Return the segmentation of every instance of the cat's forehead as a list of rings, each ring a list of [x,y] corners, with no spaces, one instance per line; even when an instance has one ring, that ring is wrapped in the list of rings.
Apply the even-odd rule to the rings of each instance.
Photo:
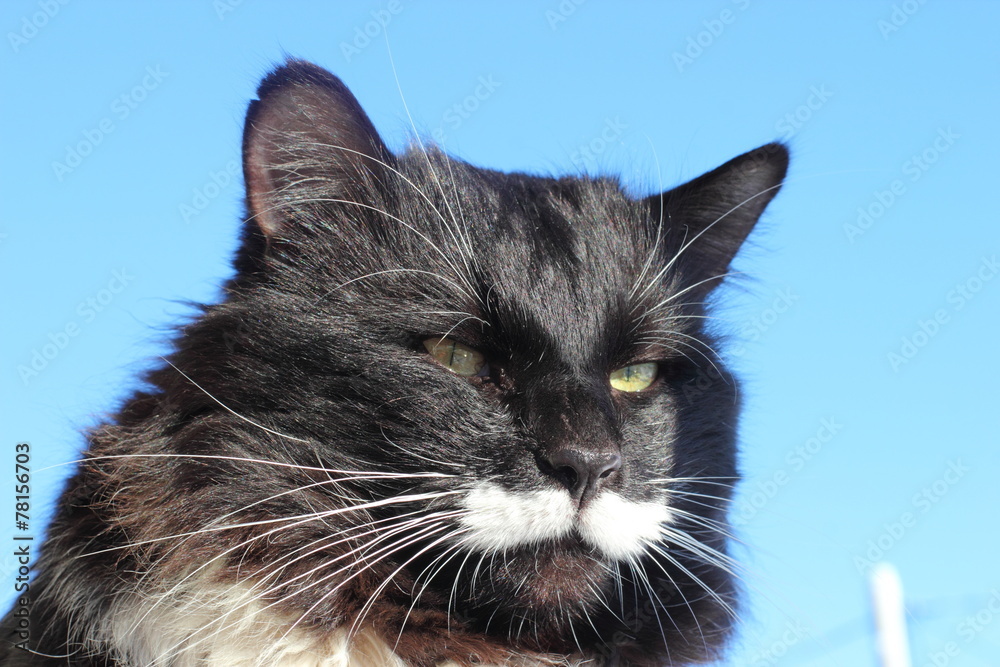
[[[649,263],[656,260],[655,240],[651,235],[648,214],[640,204],[627,197],[614,181],[587,178],[555,179],[527,175],[487,172],[464,166],[450,170],[460,188],[438,191],[435,207],[446,215],[437,219],[446,228],[440,233],[445,239],[466,235],[467,245],[459,237],[451,248],[471,271],[470,279],[482,290],[480,296],[494,308],[485,316],[509,320],[517,327],[548,335],[564,352],[582,362],[603,347],[616,322],[638,314],[628,308],[644,269],[649,273]]]
[[[531,271],[550,269],[535,277],[535,282],[549,274],[555,279],[562,275],[570,278],[588,270],[617,263],[629,264],[634,257],[646,253],[651,249],[649,212],[638,202],[628,197],[614,180],[595,178],[551,178],[518,173],[507,174],[476,168],[439,154],[428,158],[419,170],[424,184],[422,195],[434,211],[428,218],[441,223],[447,236],[465,235],[476,242],[467,249],[482,263],[494,263],[498,269],[517,269],[510,277],[531,277]]]

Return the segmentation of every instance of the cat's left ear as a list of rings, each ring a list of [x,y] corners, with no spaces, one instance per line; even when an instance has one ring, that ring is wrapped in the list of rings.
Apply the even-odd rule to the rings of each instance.
[[[694,296],[704,296],[721,282],[733,258],[768,204],[780,188],[788,167],[789,153],[782,144],[772,143],[737,157],[718,168],[678,187],[646,199],[655,223],[664,225],[667,256],[674,262]]]
[[[364,199],[364,189],[372,187],[384,178],[384,170],[394,163],[393,157],[356,99],[339,79],[322,68],[302,60],[291,60],[267,76],[258,88],[258,99],[251,102],[247,114],[243,140],[243,163],[250,219],[268,239],[285,236],[290,226],[310,218],[310,208],[325,201]]]

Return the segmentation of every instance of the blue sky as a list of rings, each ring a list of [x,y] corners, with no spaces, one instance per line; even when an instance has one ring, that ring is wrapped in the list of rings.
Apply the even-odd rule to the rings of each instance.
[[[31,531],[40,536],[46,509],[83,440],[77,433],[114,408],[160,351],[192,301],[214,301],[235,245],[241,208],[239,150],[242,116],[260,77],[287,54],[312,60],[344,78],[390,145],[399,150],[414,134],[403,100],[418,131],[474,165],[547,173],[619,173],[632,190],[644,194],[681,182],[772,139],[785,140],[794,152],[789,178],[735,266],[749,277],[719,298],[731,358],[744,380],[743,487],[735,508],[748,587],[746,620],[730,665],[876,665],[863,560],[885,558],[898,566],[905,587],[914,665],[995,666],[1000,660],[999,410],[1000,226],[996,212],[1000,52],[1000,4],[989,2],[770,2],[735,0],[695,3],[526,2],[486,3],[428,2],[280,3],[251,0],[145,3],[34,0],[0,5],[2,81],[0,252],[4,306],[1,446],[13,468],[15,443],[30,442],[33,468]],[[1,555],[0,599],[12,596],[14,560]],[[0,540],[9,545],[13,522],[3,522]],[[1,487],[13,507],[13,480]]]

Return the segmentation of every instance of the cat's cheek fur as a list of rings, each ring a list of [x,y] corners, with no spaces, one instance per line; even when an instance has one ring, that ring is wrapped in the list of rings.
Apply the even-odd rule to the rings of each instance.
[[[604,491],[578,512],[566,490],[511,491],[489,482],[477,485],[465,495],[462,504],[465,512],[460,521],[464,530],[460,541],[473,549],[490,552],[500,552],[549,541],[554,542],[577,533],[582,540],[607,560],[616,561],[638,557],[661,538],[661,525],[671,522],[671,511],[664,502],[632,502],[611,491]]]

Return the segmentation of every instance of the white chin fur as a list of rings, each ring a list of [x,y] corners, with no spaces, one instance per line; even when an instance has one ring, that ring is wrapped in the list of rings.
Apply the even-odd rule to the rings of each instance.
[[[477,485],[466,494],[463,504],[468,513],[460,520],[466,531],[462,540],[474,549],[495,552],[559,539],[575,531],[586,543],[601,552],[607,559],[622,560],[641,555],[648,545],[660,539],[660,525],[671,522],[671,513],[665,504],[629,501],[614,492],[603,491],[579,513],[566,490],[553,489],[525,492],[512,492],[490,482]]]

